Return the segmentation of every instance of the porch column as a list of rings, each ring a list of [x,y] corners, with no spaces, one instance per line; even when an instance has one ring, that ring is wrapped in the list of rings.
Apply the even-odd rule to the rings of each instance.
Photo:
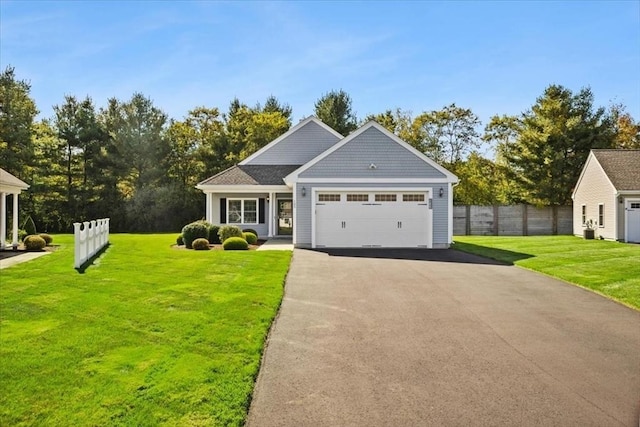
[[[12,236],[12,243],[15,244],[19,243],[18,240],[18,193],[13,193],[13,213]]]
[[[3,249],[6,247],[6,193],[0,191],[0,248]]]
[[[206,210],[205,214],[206,220],[210,223],[214,224],[214,222],[212,216],[212,193],[208,192],[209,193],[205,193],[206,199]]]
[[[276,199],[276,192],[269,192],[269,198],[268,221],[268,237],[273,237],[274,235],[275,208],[276,202],[275,197]]]

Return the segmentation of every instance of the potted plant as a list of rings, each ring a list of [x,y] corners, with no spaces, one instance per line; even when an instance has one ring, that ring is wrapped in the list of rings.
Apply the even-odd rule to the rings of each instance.
[[[585,226],[586,227],[583,232],[584,239],[589,239],[591,240],[595,238],[595,231],[594,224],[593,220],[589,219],[591,220],[586,221]]]

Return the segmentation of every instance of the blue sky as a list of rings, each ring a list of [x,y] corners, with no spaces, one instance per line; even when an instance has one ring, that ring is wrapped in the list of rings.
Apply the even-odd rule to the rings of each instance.
[[[585,86],[592,87],[597,105],[607,106],[612,102],[623,103],[636,119],[640,119],[640,1],[540,2],[228,2],[22,1],[0,0],[0,66],[14,66],[18,77],[32,82],[32,94],[43,117],[51,117],[53,105],[62,103],[66,94],[91,97],[98,108],[106,105],[107,98],[129,99],[134,92],[142,92],[171,117],[179,120],[196,106],[218,107],[225,112],[233,96],[252,106],[272,94],[293,107],[294,122],[313,113],[314,102],[327,91],[341,88],[350,94],[358,118],[398,107],[417,114],[453,103],[473,110],[485,124],[493,114],[517,114],[529,108],[549,83],[561,84],[575,91]]]

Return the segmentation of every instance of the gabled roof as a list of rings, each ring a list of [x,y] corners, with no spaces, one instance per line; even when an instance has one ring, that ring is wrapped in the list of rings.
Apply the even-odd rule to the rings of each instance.
[[[300,165],[245,165],[239,164],[223,171],[199,183],[196,188],[201,188],[202,186],[217,185],[285,185],[283,179],[290,173],[300,167]]]
[[[343,136],[320,120],[314,116],[310,116],[291,128],[286,132],[248,157],[240,162],[239,165],[245,165],[265,152],[300,129],[312,122],[313,122],[337,137],[339,141]]]
[[[640,190],[640,149],[636,150],[608,149],[596,149],[591,151],[617,191],[633,191]]]
[[[0,187],[7,189],[24,190],[28,189],[29,185],[23,181],[1,168],[0,169]]]
[[[445,176],[447,180],[453,183],[458,182],[458,178],[449,171],[407,143],[378,123],[374,119],[366,123],[326,151],[302,166],[285,177],[285,182],[289,185],[296,181],[300,174],[354,139],[370,128],[375,128],[394,142],[398,144],[441,173]]]

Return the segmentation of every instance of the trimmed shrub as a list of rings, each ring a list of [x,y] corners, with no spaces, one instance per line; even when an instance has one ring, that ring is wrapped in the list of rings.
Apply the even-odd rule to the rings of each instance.
[[[243,232],[248,233],[252,233],[257,237],[259,235],[257,231],[253,229],[249,228],[246,228],[242,230]]]
[[[26,231],[27,235],[25,238],[29,235],[37,235],[36,227],[34,222],[31,216],[28,216],[23,224],[22,229]]]
[[[255,234],[251,232],[244,232],[243,235],[245,241],[249,244],[254,245],[256,244],[258,239],[257,238],[256,234]]]
[[[222,245],[223,245],[224,250],[247,250],[248,248],[248,243],[243,238],[237,237],[230,237],[224,241]]]
[[[219,232],[220,226],[218,225],[211,224],[209,227],[208,239],[210,243],[215,244],[220,244],[221,242],[218,234]]]
[[[53,240],[52,236],[46,233],[40,233],[38,234],[45,242],[47,247],[48,246],[52,244]]]
[[[233,237],[238,237],[244,239],[242,231],[239,227],[235,226],[230,226],[229,225],[220,227],[218,234],[221,242],[225,242],[228,238]]]
[[[207,239],[201,238],[197,238],[192,242],[192,246],[194,250],[209,250],[209,242]]]
[[[200,220],[191,223],[183,227],[182,231],[182,235],[183,241],[185,245],[188,249],[192,249],[192,242],[199,238],[208,239],[209,228],[210,224],[205,221]]]
[[[176,240],[176,244],[180,246],[184,245],[183,235],[179,235]]]
[[[46,245],[45,240],[41,237],[37,235],[28,235],[23,242],[25,247],[27,251],[41,251]]]

